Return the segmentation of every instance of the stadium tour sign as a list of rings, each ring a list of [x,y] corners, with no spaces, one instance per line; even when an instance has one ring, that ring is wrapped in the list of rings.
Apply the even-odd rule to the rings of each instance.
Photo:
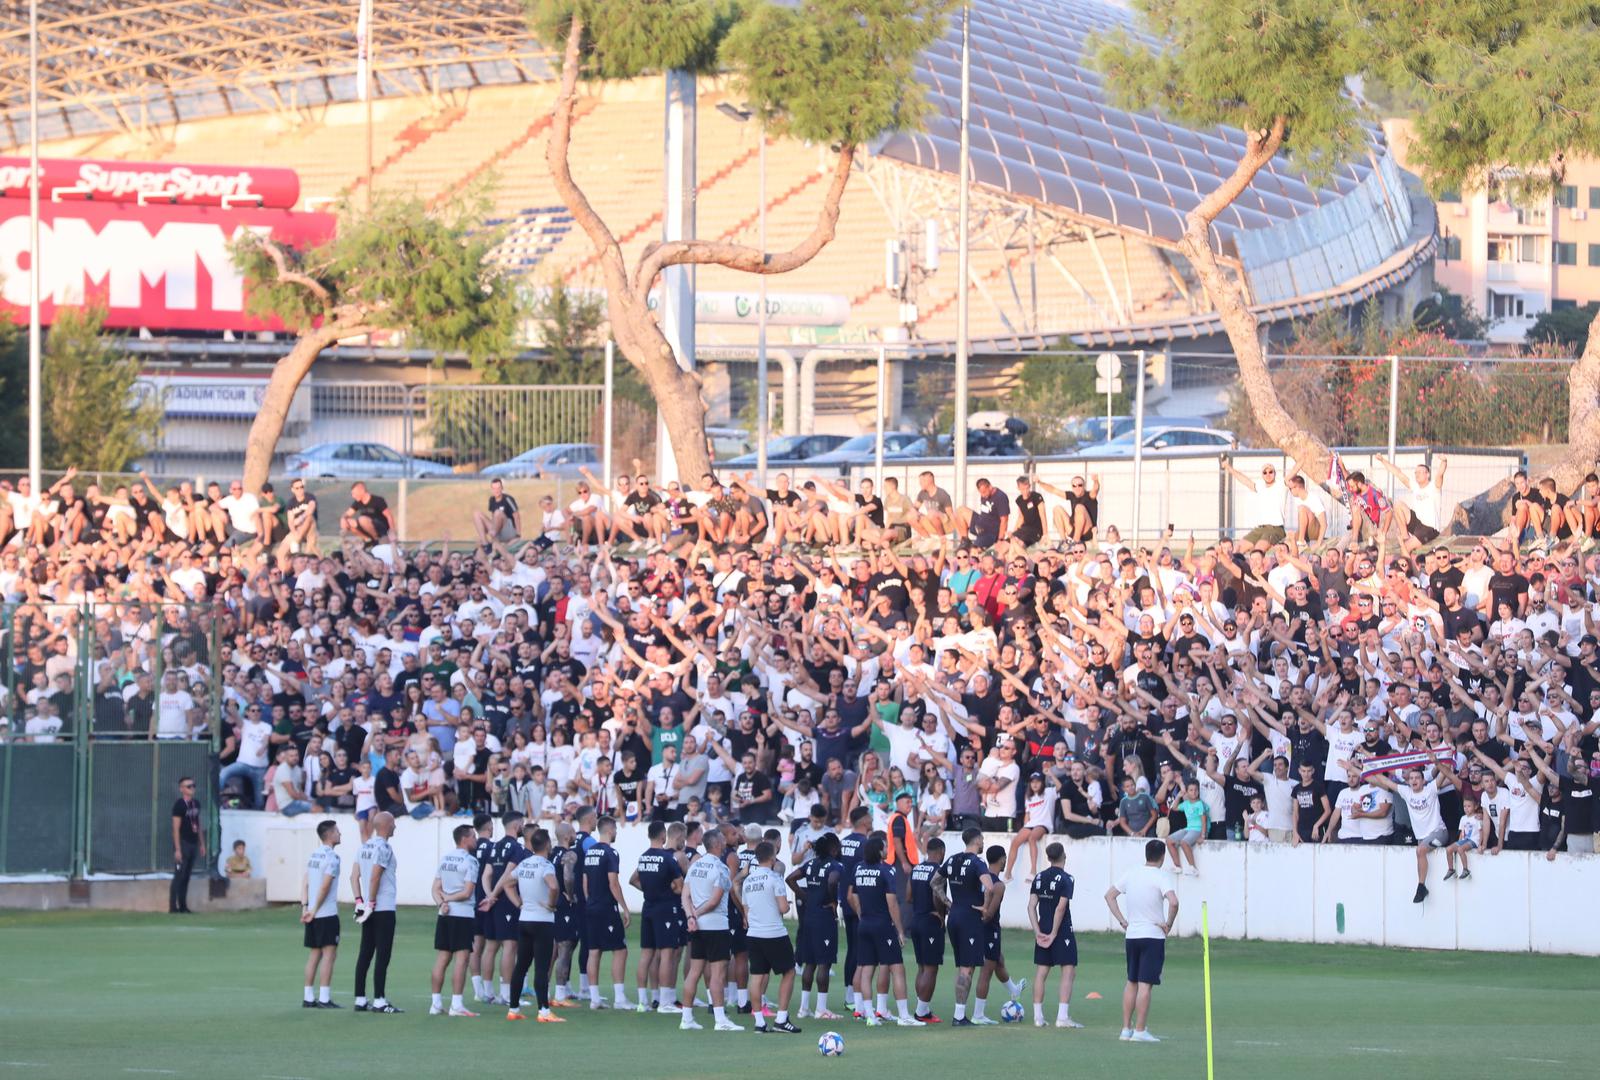
[[[257,232],[296,247],[320,242],[333,234],[336,219],[331,214],[293,211],[301,190],[297,174],[289,169],[65,159],[40,160],[41,318],[50,324],[57,309],[99,300],[108,307],[108,327],[211,331],[281,329],[278,322],[246,315],[246,285],[228,255],[228,245],[244,231]],[[14,320],[26,320],[31,259],[28,212],[28,161],[0,156],[0,301]]]

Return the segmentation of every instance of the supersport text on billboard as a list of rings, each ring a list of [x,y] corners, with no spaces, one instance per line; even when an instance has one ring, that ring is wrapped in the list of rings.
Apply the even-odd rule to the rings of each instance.
[[[51,323],[57,306],[75,306],[96,298],[108,306],[108,327],[211,331],[283,329],[279,322],[246,316],[243,280],[228,255],[228,243],[244,229],[257,230],[299,248],[321,242],[333,234],[336,218],[325,213],[293,213],[280,209],[161,204],[141,206],[126,202],[65,201],[41,204],[41,289],[43,322]],[[0,297],[14,321],[26,321],[29,283],[29,225],[26,199],[0,199]]]
[[[221,205],[225,199],[235,203],[251,203],[264,208],[291,209],[299,199],[300,183],[293,169],[75,159],[40,159],[41,199],[50,198],[54,192],[61,192],[61,198],[135,202],[141,193],[150,199],[193,205]],[[28,194],[28,159],[0,156],[0,196],[26,199]]]

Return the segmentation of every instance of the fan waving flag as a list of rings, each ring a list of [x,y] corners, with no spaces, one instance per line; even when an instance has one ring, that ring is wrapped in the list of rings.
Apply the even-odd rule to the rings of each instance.
[[[372,14],[372,0],[360,0],[357,30],[357,46],[356,85],[357,99],[364,101],[369,97],[370,68],[370,45]]]
[[[1361,775],[1363,779],[1376,774],[1391,772],[1413,767],[1425,767],[1436,764],[1453,762],[1454,753],[1449,747],[1443,747],[1429,750],[1407,752],[1367,758],[1362,764]]]

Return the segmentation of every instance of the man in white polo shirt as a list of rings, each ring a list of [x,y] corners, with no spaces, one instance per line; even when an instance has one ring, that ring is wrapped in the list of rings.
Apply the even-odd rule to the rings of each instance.
[[[1128,871],[1104,895],[1114,919],[1124,930],[1127,977],[1123,998],[1123,1023],[1120,1037],[1121,1041],[1160,1042],[1146,1029],[1153,986],[1159,985],[1164,961],[1165,939],[1175,925],[1179,904],[1172,878],[1162,867],[1166,852],[1164,841],[1152,839],[1145,846],[1145,865]]]

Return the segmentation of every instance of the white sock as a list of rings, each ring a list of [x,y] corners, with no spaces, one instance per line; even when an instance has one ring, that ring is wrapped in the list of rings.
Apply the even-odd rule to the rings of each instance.
[[[554,991],[554,999],[559,1001],[562,1000],[567,1000],[570,995],[570,988],[562,984],[557,984]]]
[[[983,1018],[985,1014],[986,998],[976,998],[974,1004],[974,1008],[973,1019]]]
[[[462,995],[457,994],[453,994],[451,1000],[451,1009],[456,1010],[463,1010],[465,1007]]]
[[[756,1029],[764,1029],[766,1025],[764,1011],[756,1010],[754,1014],[754,1021]]]
[[[1021,991],[1023,987],[1019,980],[1011,979],[1006,984],[1012,997],[1016,997]]]
[[[909,1011],[907,999],[896,999],[896,1004],[899,1016],[903,1019],[911,1019],[911,1015]]]
[[[590,987],[589,979],[586,974],[582,974],[579,979],[578,994],[583,995],[588,994]]]
[[[801,995],[800,1010],[804,1013],[809,1013],[811,1006],[812,991],[801,990]]]
[[[326,1003],[331,1000],[331,988],[327,985],[320,986],[319,997],[319,1001]]]
[[[661,1004],[669,1007],[675,1004],[676,991],[674,987],[666,987],[659,990]]]
[[[361,1006],[367,1003],[366,997],[362,996],[354,997],[354,1004],[357,1006]]]
[[[742,987],[737,990],[737,998],[738,1004],[741,1009],[750,1004],[750,994],[748,988]]]
[[[827,1000],[828,996],[828,992],[824,991],[818,991],[816,999],[818,1012],[824,1012],[828,1011],[828,1005]]]
[[[1056,1017],[1057,1023],[1069,1020],[1069,1005],[1066,1003],[1059,1003]]]
[[[497,978],[498,993],[497,996],[501,998],[508,998],[509,988],[506,980],[503,976]]]
[[[481,976],[475,974],[471,976],[472,985],[475,994],[480,997],[487,996]]]
[[[590,1000],[591,1006],[598,1006],[601,1001],[600,992],[598,986],[592,985],[588,987],[588,993]]]
[[[388,1005],[386,998],[380,997],[373,1000],[373,1006],[376,1008],[381,1008]]]
[[[693,1011],[691,1007],[686,1005],[681,1010],[683,1020],[693,1020]]]
[[[1036,1023],[1044,1023],[1044,1018],[1043,1007],[1042,1003],[1035,1003],[1033,1007],[1034,1017]]]
[[[952,1015],[954,1020],[958,1021],[965,1018],[966,1008],[964,1004],[958,1001],[953,1006],[953,1011]]]
[[[713,1009],[714,1018],[717,1023],[725,1023],[728,1019],[726,1015],[725,1007],[721,1006],[714,1006]]]
[[[923,1016],[931,1013],[930,1003],[922,999],[918,998],[916,1001],[916,1016]]]
[[[441,993],[433,993],[431,996],[431,1004],[433,1008],[443,1008],[442,997]]]
[[[304,986],[304,1002],[313,1002],[316,1000],[315,995],[315,988],[311,985]]]
[[[613,1003],[620,1006],[626,1002],[627,998],[625,984],[621,983],[614,983],[613,988],[614,992]],[[640,999],[643,1000],[642,994]]]
[[[888,1015],[888,993],[877,993],[876,1004],[876,1012],[881,1015]]]
[[[776,1015],[775,1022],[780,1025],[787,1023],[789,1019],[789,1014],[787,1010],[779,1010]]]

